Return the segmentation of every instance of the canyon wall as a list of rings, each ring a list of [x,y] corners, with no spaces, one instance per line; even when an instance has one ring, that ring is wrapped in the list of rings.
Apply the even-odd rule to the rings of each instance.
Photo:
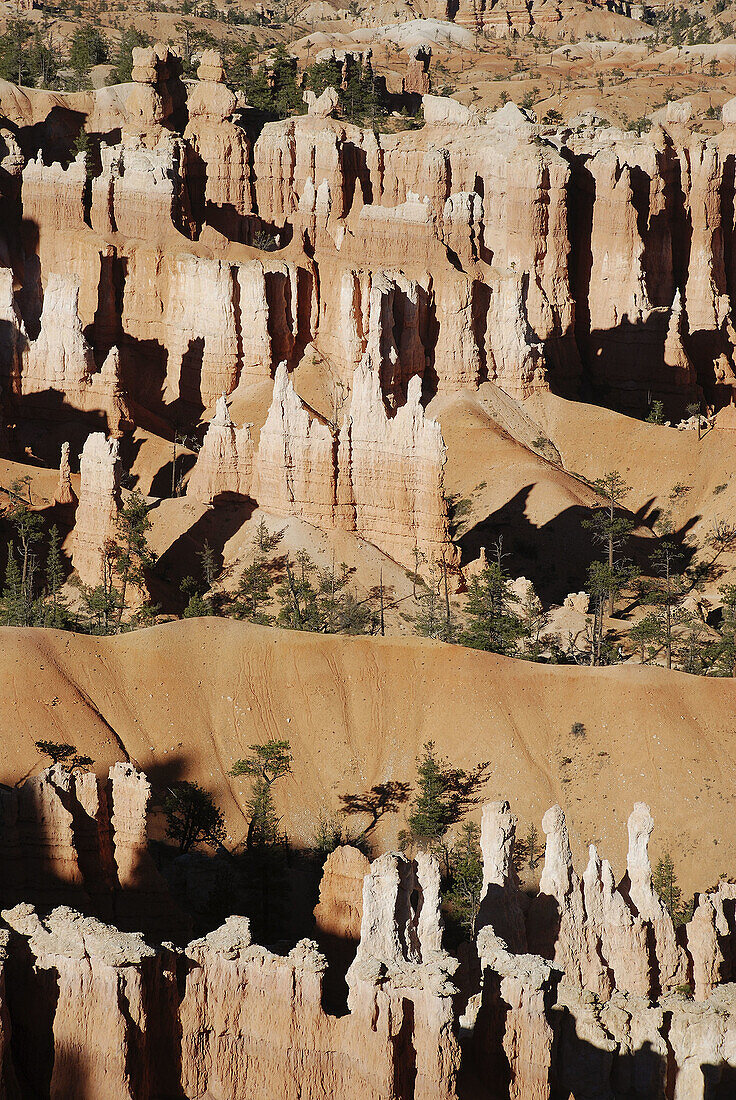
[[[158,1096],[323,1100],[339,1095],[376,1100],[463,1100],[506,1097],[523,1100],[566,1095],[604,1100],[697,1100],[730,1095],[736,1069],[735,916],[736,887],[728,882],[699,897],[691,922],[677,929],[653,888],[647,845],[654,824],[646,806],[637,803],[630,818],[627,869],[620,885],[593,846],[582,876],[573,867],[563,811],[557,805],[545,814],[546,852],[538,895],[521,893],[514,868],[515,821],[507,802],[488,803],[482,814],[483,885],[475,938],[452,956],[443,945],[439,866],[434,856],[387,853],[370,862],[353,848],[339,848],[327,859],[316,914],[318,938],[328,937],[330,962],[312,939],[280,951],[253,944],[247,918],[233,915],[207,935],[185,944],[185,930],[146,852],[147,779],[130,764],[117,764],[106,782],[56,765],[2,796],[2,927],[0,931],[0,1095],[145,1100]],[[334,966],[347,982],[347,1004],[331,1004],[327,983]]]
[[[14,164],[21,204],[10,205],[1,253],[14,266],[0,269],[0,381],[8,420],[78,418],[115,440],[141,424],[166,437],[175,431],[202,432],[203,444],[187,492],[208,506],[233,495],[251,498],[273,515],[297,517],[324,529],[340,528],[368,540],[408,568],[423,558],[453,562],[443,481],[445,446],[438,425],[423,412],[431,397],[491,381],[519,401],[545,389],[645,415],[654,399],[678,417],[689,403],[728,404],[736,381],[736,329],[732,312],[735,127],[708,138],[673,122],[640,137],[581,121],[561,132],[540,125],[512,103],[485,116],[454,101],[424,94],[425,128],[391,135],[361,129],[333,117],[334,96],[248,138],[216,52],[204,51],[196,82],[185,88],[176,56],[161,44],[135,52],[132,81],[115,98],[96,96],[86,123],[95,150],[61,163],[42,148]],[[97,441],[82,462],[82,487],[74,537],[74,565],[84,583],[98,584],[102,566],[102,544],[113,528],[119,490],[110,444]],[[256,422],[236,429],[226,405],[234,401],[258,410]],[[410,80],[423,88],[427,56],[415,56]]]
[[[118,927],[179,938],[187,933],[187,921],[176,909],[148,851],[148,812],[152,789],[146,776],[130,764],[118,762],[103,781],[90,772],[55,765],[30,778],[17,788],[1,788],[2,824],[0,831],[0,903],[6,907],[21,901],[34,904],[46,911],[55,906],[69,905],[89,915],[115,922]]]
[[[186,92],[165,46],[139,56],[133,82],[115,108],[96,105],[86,123],[91,133],[121,133],[118,145],[103,137],[98,159],[45,163],[43,149],[22,169],[23,221],[5,243],[18,277],[3,309],[11,324],[0,329],[0,358],[18,396],[58,390],[73,408],[86,408],[99,366],[114,345],[119,349],[121,386],[133,401],[168,417],[192,419],[240,386],[273,378],[279,361],[294,369],[309,346],[319,353],[329,374],[350,392],[355,371],[370,349],[389,414],[405,403],[410,378],[420,376],[423,400],[489,379],[520,400],[540,389],[597,399],[641,416],[655,397],[674,416],[693,400],[728,403],[734,374],[732,166],[736,131],[730,124],[711,138],[672,123],[639,137],[585,121],[560,133],[538,124],[512,104],[486,116],[441,97],[425,95],[425,128],[392,135],[366,131],[331,117],[329,109],[265,125],[253,142],[245,135],[218,56],[208,51],[188,92],[188,124],[177,129]],[[31,340],[28,350],[17,337],[16,310]]]
[[[442,484],[446,453],[439,424],[425,416],[421,403],[421,379],[416,375],[409,383],[406,403],[389,419],[382,397],[379,372],[368,355],[355,372],[350,408],[339,431],[310,413],[295,391],[284,362],[277,368],[271,405],[256,450],[247,424],[237,430],[230,416],[224,394],[220,397],[188,484],[187,494],[207,505],[233,494],[250,497],[272,515],[297,517],[324,529],[342,528],[360,535],[409,568],[415,563],[417,551],[429,563],[442,560],[455,563]]]

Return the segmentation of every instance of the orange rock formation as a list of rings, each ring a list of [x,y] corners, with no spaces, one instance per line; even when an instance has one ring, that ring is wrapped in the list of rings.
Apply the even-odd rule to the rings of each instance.
[[[75,521],[72,561],[81,581],[93,588],[102,583],[105,558],[105,542],[114,536],[121,502],[120,491],[121,465],[117,440],[106,440],[104,433],[94,433],[88,437],[80,457],[80,492]]]
[[[318,916],[319,929],[359,942],[348,972],[348,1012],[337,1016],[323,1006],[327,961],[310,939],[281,955],[252,943],[248,919],[232,915],[219,928],[185,946],[152,946],[144,937],[59,904],[49,913],[22,900],[2,911],[0,1006],[0,1077],[7,1097],[19,1096],[17,1081],[50,1095],[139,1100],[152,1095],[290,1097],[324,1100],[337,1094],[372,1100],[450,1100],[503,1094],[518,1100],[536,1100],[563,1089],[576,1096],[612,1096],[633,1076],[642,1095],[672,1100],[699,1095],[704,1064],[715,1083],[731,1081],[736,1018],[732,987],[733,885],[702,895],[681,946],[672,950],[671,929],[652,893],[647,847],[652,824],[647,808],[637,804],[629,821],[630,845],[627,877],[618,891],[594,851],[581,881],[572,868],[564,818],[558,806],[545,815],[547,847],[540,893],[525,918],[513,871],[514,821],[507,802],[485,806],[483,818],[484,895],[475,947],[478,967],[461,995],[454,980],[459,963],[443,949],[438,866],[433,857],[385,854],[370,864],[354,849],[337,849],[325,866]],[[130,862],[144,860],[146,779],[128,764],[111,768],[111,787],[56,766],[26,783],[13,798],[3,795],[3,896],[33,888],[45,908],[66,892],[95,905],[120,902],[130,887]],[[16,880],[20,844],[32,858],[26,882]],[[694,979],[694,1002],[672,989],[673,981]],[[543,955],[530,953],[526,936],[547,939]],[[172,910],[153,936],[156,941],[172,930]],[[148,895],[139,916],[149,918],[158,893]],[[45,880],[50,891],[42,902],[37,888]],[[80,1078],[80,1059],[90,1068]]]

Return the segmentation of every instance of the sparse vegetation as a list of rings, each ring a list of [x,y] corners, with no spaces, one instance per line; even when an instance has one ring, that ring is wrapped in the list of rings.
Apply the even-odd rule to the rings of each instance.
[[[652,883],[654,891],[659,897],[676,927],[688,922],[692,918],[693,902],[684,903],[681,890],[678,881],[673,860],[669,852],[665,852],[658,861],[653,872]]]
[[[480,802],[480,792],[486,781],[489,764],[483,762],[470,771],[455,767],[437,754],[435,743],[431,741],[425,743],[422,754],[417,758],[417,792],[412,802],[407,821],[407,827],[399,837],[403,848],[417,848],[429,850],[441,856],[444,863],[445,873],[449,874],[449,849],[447,843],[447,835],[452,826],[458,824],[468,811]]]
[[[247,803],[251,815],[248,830],[246,844],[248,850],[275,844],[278,839],[279,820],[274,806],[272,789],[276,781],[290,774],[292,761],[291,748],[288,740],[271,739],[263,745],[253,744],[247,757],[237,760],[228,773],[234,777],[249,777],[253,782],[250,796]]]
[[[215,802],[212,795],[197,783],[184,780],[167,789],[162,800],[162,810],[167,822],[167,835],[178,844],[179,852],[184,853],[203,843],[216,849],[224,843],[226,833],[223,814]]]
[[[38,739],[35,743],[36,749],[43,755],[48,757],[53,765],[62,764],[71,771],[78,770],[84,770],[94,765],[94,760],[86,754],[80,754],[75,746],[71,744]]]

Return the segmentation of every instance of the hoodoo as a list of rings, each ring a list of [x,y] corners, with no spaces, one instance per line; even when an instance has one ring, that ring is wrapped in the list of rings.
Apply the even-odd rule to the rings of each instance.
[[[422,5],[347,2],[139,5],[134,12],[81,0],[52,18],[22,0],[0,8],[0,1100],[732,1100],[736,1092],[736,866],[733,690],[736,662],[736,56],[732,11],[721,1],[648,6],[627,0],[422,0]]]

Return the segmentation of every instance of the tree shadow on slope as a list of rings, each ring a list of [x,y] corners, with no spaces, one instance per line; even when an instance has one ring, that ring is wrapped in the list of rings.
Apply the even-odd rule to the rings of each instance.
[[[151,573],[151,596],[166,612],[181,612],[189,599],[181,591],[181,582],[187,577],[198,579],[202,574],[202,552],[206,542],[213,553],[213,562],[216,575],[223,569],[225,545],[250,518],[256,506],[255,502],[243,498],[219,504],[202,515],[191,527],[178,537],[160,557]]]
[[[539,527],[526,514],[528,500],[534,485],[530,484],[520,490],[504,505],[466,531],[459,540],[463,565],[476,559],[482,546],[492,556],[492,544],[503,535],[504,568],[513,577],[525,576],[532,582],[537,593],[545,605],[560,604],[568,593],[586,588],[588,567],[591,561],[601,556],[601,549],[593,543],[590,532],[583,527],[583,521],[590,518],[592,510],[582,505],[570,506]],[[626,552],[636,565],[645,570],[655,545],[651,537],[635,533],[630,537]],[[670,536],[681,550],[683,567],[691,563],[695,550],[685,539],[700,517],[693,516]],[[650,501],[631,516],[639,527],[652,527],[661,514]]]
[[[88,436],[95,432],[109,433],[107,417],[104,411],[82,411],[67,402],[62,393],[50,389],[38,393],[12,398],[16,420],[11,439],[11,457],[24,462],[34,459],[47,467],[59,469],[61,442],[69,442],[71,455],[75,456],[79,454]]]

